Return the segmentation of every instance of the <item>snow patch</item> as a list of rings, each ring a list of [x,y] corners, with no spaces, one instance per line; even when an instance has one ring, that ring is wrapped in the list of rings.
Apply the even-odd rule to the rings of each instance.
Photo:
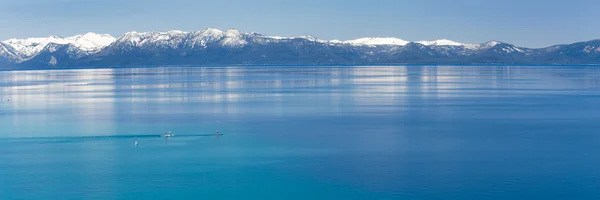
[[[57,59],[53,56],[51,56],[50,61],[48,63],[49,65],[54,66],[57,64]]]
[[[290,37],[274,36],[265,36],[263,37],[272,39],[281,40],[288,40],[295,39],[295,37]]]
[[[461,46],[465,45],[465,44],[449,40],[445,39],[439,39],[441,40],[425,41],[417,41],[416,43],[422,44],[428,46]]]
[[[409,43],[410,42],[401,39],[389,37],[381,38],[372,38],[368,37],[370,38],[361,38],[353,40],[348,40],[343,42],[343,43],[352,45],[357,46],[362,46],[367,45],[365,46],[385,45],[398,45],[403,46]]]

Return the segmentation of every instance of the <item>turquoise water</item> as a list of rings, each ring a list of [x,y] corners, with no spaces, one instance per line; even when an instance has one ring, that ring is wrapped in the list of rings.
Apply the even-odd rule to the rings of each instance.
[[[15,71],[0,71],[0,199],[377,199],[600,199],[600,97],[598,68],[579,66],[481,66],[317,66],[250,66],[246,67],[214,67]],[[158,136],[171,130],[176,136],[167,140]],[[217,129],[224,135],[213,135]]]

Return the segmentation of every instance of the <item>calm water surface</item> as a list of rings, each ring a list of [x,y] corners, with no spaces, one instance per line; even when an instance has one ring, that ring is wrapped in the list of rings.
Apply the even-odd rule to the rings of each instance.
[[[161,68],[26,71],[0,71],[0,199],[600,199],[600,68],[575,66],[551,67],[433,66],[297,67],[245,67]],[[155,136],[171,130],[176,136],[168,140]],[[225,135],[211,135],[217,130]],[[137,149],[133,144],[136,139],[139,143]]]

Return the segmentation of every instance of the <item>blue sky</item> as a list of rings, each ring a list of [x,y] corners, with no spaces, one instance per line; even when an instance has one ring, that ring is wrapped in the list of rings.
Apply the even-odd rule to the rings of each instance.
[[[209,1],[195,0],[0,0],[0,23],[3,27],[0,33],[0,40],[18,37],[31,37],[55,35],[62,36],[69,36],[87,32],[108,33],[116,37],[127,31],[181,30],[188,31],[202,30],[209,27],[223,29],[235,28],[245,32],[257,32],[269,35],[289,36],[310,35],[326,40],[337,39],[344,40],[365,37],[396,37],[406,40],[420,40],[449,39],[466,43],[477,43],[492,40],[497,40],[527,47],[540,47],[554,44],[569,43],[600,38],[600,14],[596,11],[600,6],[600,1],[596,0],[399,0],[304,0],[300,1],[252,0],[213,0]]]

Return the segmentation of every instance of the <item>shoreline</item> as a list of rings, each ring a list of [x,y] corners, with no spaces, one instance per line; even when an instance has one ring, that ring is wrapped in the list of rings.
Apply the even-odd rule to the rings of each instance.
[[[568,66],[577,67],[595,67],[600,66],[600,64],[501,64],[487,63],[479,64],[475,63],[471,64],[425,64],[403,63],[392,63],[388,64],[248,64],[216,65],[143,65],[121,66],[110,66],[88,67],[69,67],[53,68],[49,67],[43,68],[37,68],[33,67],[29,68],[0,68],[0,72],[17,71],[42,71],[65,70],[81,70],[104,69],[133,69],[156,68],[225,68],[258,67],[341,67],[380,67],[384,66],[393,67],[570,67]]]

